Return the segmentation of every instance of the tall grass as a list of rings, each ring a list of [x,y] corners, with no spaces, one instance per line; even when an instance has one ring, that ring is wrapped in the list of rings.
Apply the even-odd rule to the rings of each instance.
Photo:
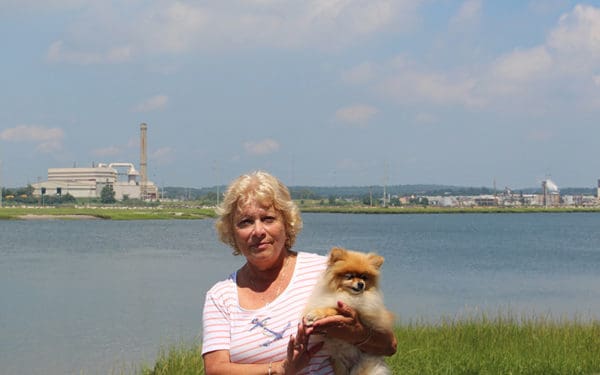
[[[204,370],[199,344],[194,344],[187,346],[180,344],[166,350],[162,349],[155,364],[151,367],[143,366],[139,372],[139,375],[173,375],[177,374],[186,375],[204,375]]]
[[[591,374],[600,372],[600,321],[584,321],[580,319],[558,321],[542,317],[533,318],[529,317],[518,318],[513,316],[490,318],[482,316],[460,320],[445,320],[436,325],[409,324],[397,327],[398,348],[397,353],[388,360],[395,374],[413,374],[426,375],[449,374],[537,374],[543,375],[562,374]]]
[[[562,375],[593,374],[600,373],[600,322],[592,320],[554,320],[542,317],[532,318],[508,316],[491,318],[482,315],[478,317],[458,320],[444,320],[435,324],[418,322],[399,325],[395,331],[398,342],[398,349],[396,354],[387,360],[394,374],[437,375],[511,374],[516,375]],[[143,368],[138,375],[203,374],[202,362],[198,344],[191,347],[180,346],[161,352],[154,366]]]

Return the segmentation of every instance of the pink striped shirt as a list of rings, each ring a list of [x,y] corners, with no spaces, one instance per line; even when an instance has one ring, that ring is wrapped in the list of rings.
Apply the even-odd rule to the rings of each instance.
[[[326,266],[326,257],[311,253],[299,252],[293,275],[288,287],[272,302],[261,308],[254,310],[245,309],[239,306],[236,279],[236,273],[231,274],[228,278],[215,284],[206,294],[203,316],[203,329],[202,354],[218,350],[229,350],[231,362],[249,364],[285,360],[287,352],[287,346],[290,335],[295,335],[304,307],[315,285]],[[313,357],[308,365],[300,374],[334,374],[328,356],[323,350]],[[315,344],[317,337],[311,337],[310,347]]]

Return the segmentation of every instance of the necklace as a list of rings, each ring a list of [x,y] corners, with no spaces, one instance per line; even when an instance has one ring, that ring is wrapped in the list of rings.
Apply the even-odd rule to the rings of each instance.
[[[287,274],[287,268],[288,260],[290,256],[286,255],[282,266],[281,271],[277,278],[278,283],[276,291],[274,297],[268,301],[268,297],[265,296],[266,288],[264,292],[260,293],[259,292],[254,280],[250,275],[248,272],[248,278],[252,287],[254,292],[259,295],[262,302],[267,305],[274,300],[280,295],[282,287],[285,282]]]

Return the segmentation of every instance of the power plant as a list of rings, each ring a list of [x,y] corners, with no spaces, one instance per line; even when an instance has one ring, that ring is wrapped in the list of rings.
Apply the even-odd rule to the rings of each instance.
[[[551,206],[556,206],[560,204],[560,195],[558,187],[552,180],[548,179],[542,181],[542,205],[546,207]]]
[[[116,200],[131,199],[154,200],[158,197],[158,189],[156,185],[147,179],[147,124],[143,123],[140,126],[140,164],[139,173],[131,162],[99,163],[86,168],[48,168],[48,180],[32,184],[34,195],[39,196],[46,194],[54,194],[58,195],[69,194],[76,198],[99,198],[104,187],[108,185],[113,188]]]

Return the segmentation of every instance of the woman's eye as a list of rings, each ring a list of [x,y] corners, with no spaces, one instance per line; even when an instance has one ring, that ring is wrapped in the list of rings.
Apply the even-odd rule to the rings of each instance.
[[[273,223],[276,219],[277,218],[273,217],[268,216],[270,217],[265,217],[263,220],[263,222],[268,223]]]
[[[239,220],[238,226],[240,227],[244,227],[248,226],[252,224],[252,221],[249,219],[244,219],[240,221]]]

